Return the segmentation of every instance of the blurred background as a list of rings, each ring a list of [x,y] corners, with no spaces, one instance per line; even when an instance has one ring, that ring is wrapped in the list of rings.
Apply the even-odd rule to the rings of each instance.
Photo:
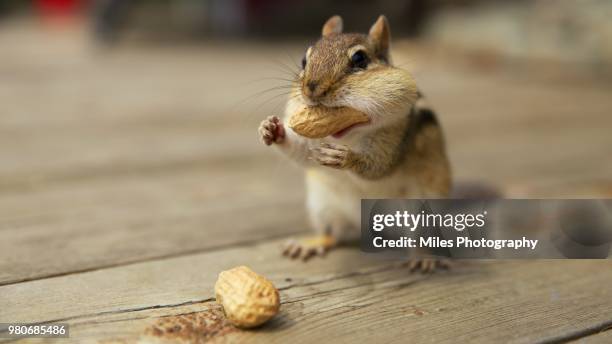
[[[256,144],[255,126],[267,115],[281,113],[288,87],[306,47],[317,39],[323,21],[336,12],[344,17],[346,30],[366,32],[379,14],[387,14],[392,26],[394,63],[413,72],[423,91],[438,110],[447,135],[456,177],[502,184],[519,194],[557,195],[569,183],[589,194],[610,189],[610,84],[612,77],[612,2],[599,0],[519,1],[437,0],[381,1],[178,0],[174,1],[102,0],[7,0],[0,2],[0,124],[1,138],[0,188],[32,187],[45,182],[109,173],[116,174],[164,169],[177,165],[209,165],[208,154],[225,163],[274,156]],[[274,165],[287,165],[283,160],[275,160]]]
[[[176,254],[205,247],[215,232],[223,234],[213,244],[261,237],[264,228],[267,238],[308,231],[303,205],[302,171],[258,142],[256,127],[267,115],[281,115],[288,88],[306,47],[318,38],[323,22],[334,13],[344,16],[346,31],[366,32],[380,13],[389,16],[393,37],[392,54],[396,65],[409,69],[437,112],[445,132],[455,180],[493,184],[510,197],[610,197],[612,193],[612,92],[612,2],[593,0],[478,1],[474,0],[351,1],[209,0],[144,1],[4,0],[0,4],[0,227],[15,235],[3,243],[6,263],[0,276],[17,279]],[[229,231],[224,221],[238,214],[253,220]],[[57,261],[57,251],[82,253],[77,261]],[[35,243],[45,243],[43,251]]]
[[[31,186],[41,181],[113,171],[134,171],[168,163],[204,163],[207,149],[226,162],[256,153],[270,155],[256,144],[255,127],[264,116],[281,113],[287,87],[306,47],[317,38],[323,21],[334,13],[343,15],[347,31],[366,31],[379,14],[387,14],[392,26],[395,64],[413,71],[422,89],[440,113],[448,138],[457,177],[557,191],[556,184],[610,183],[610,152],[609,92],[612,75],[612,3],[604,0],[514,1],[442,0],[375,1],[183,0],[170,1],[106,0],[5,0],[0,3],[0,115],[1,144],[0,187]],[[585,160],[594,165],[586,170]]]

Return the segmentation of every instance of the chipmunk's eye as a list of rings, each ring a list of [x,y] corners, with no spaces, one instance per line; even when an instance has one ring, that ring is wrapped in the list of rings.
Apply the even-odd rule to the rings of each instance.
[[[306,58],[305,54],[304,57],[302,59],[301,63],[302,69],[305,69],[307,61]]]
[[[360,50],[356,52],[351,56],[351,63],[353,67],[353,68],[364,69],[367,67],[369,61],[367,56],[365,52],[361,50]]]

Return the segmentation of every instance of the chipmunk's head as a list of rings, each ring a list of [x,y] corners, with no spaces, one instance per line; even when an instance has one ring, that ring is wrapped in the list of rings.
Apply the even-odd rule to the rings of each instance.
[[[368,34],[342,33],[343,22],[340,16],[333,16],[323,25],[321,38],[307,49],[302,61],[302,68],[296,81],[289,105],[302,106],[310,106],[321,105],[329,107],[337,107],[344,106],[356,109],[370,116],[370,128],[378,127],[407,114],[417,98],[417,89],[414,81],[408,72],[392,66],[390,56],[390,29],[386,16],[380,16],[371,28]]]

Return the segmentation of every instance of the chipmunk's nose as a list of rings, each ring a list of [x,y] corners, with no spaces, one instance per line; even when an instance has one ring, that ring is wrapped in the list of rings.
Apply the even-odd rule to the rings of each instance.
[[[315,91],[317,87],[317,82],[311,81],[310,80],[307,84],[308,90],[309,88],[310,93],[315,93]]]
[[[316,81],[308,81],[303,89],[303,91],[304,95],[313,100],[317,99],[318,98],[323,97],[327,94],[327,90],[320,86],[322,84]]]

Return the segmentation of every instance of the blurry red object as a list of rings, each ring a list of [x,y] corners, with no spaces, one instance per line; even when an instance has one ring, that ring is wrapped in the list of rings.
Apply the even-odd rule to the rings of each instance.
[[[79,13],[83,7],[85,1],[81,0],[36,0],[35,3],[37,10],[42,16],[46,17],[69,16],[73,16]]]

